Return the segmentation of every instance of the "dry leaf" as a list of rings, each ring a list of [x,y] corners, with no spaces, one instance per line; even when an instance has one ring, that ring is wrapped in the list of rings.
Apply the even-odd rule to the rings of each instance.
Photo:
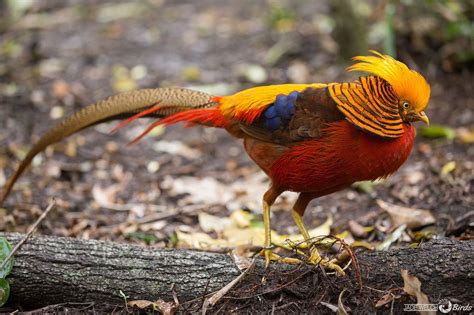
[[[404,287],[403,289],[407,294],[416,297],[418,306],[420,304],[430,304],[429,300],[426,294],[421,291],[421,283],[419,279],[415,276],[410,275],[407,270],[401,269],[401,275],[404,281]],[[419,311],[423,315],[429,315],[436,314],[436,311]]]
[[[206,232],[221,232],[231,227],[242,229],[249,227],[252,220],[255,216],[248,212],[240,209],[240,210],[235,211],[228,217],[220,217],[208,214],[209,213],[202,212],[198,214],[198,218],[199,224],[202,230]]]
[[[395,296],[393,294],[389,293],[388,293],[384,295],[376,302],[375,307],[378,308],[383,306],[387,304],[392,302],[394,300]]]
[[[330,234],[330,230],[333,223],[333,218],[331,214],[329,213],[327,218],[325,222],[321,225],[308,231],[311,237],[324,236],[328,235]],[[290,235],[290,238],[292,238],[296,235]]]
[[[160,299],[154,302],[146,300],[140,300],[128,301],[127,305],[132,307],[136,307],[142,310],[152,306],[153,310],[157,310],[161,313],[165,315],[170,315],[174,314],[179,306],[176,302],[166,302]]]
[[[250,212],[240,209],[231,213],[230,218],[236,227],[243,228],[249,227],[251,222],[254,217]]]
[[[224,229],[223,236],[228,242],[229,247],[234,247],[240,245],[245,245],[264,246],[264,227],[252,227],[244,229],[240,229],[236,227],[233,227],[225,230]],[[275,243],[278,234],[273,230],[271,236]]]
[[[213,250],[211,249],[218,250],[227,247],[228,243],[224,240],[214,239],[209,235],[205,233],[199,232],[191,233],[187,233],[177,230],[176,234],[178,241],[177,247],[184,248],[191,248]]]
[[[130,211],[137,216],[143,216],[143,212],[147,209],[153,210],[160,207],[156,206],[147,204],[127,204],[115,203],[117,193],[123,190],[124,184],[127,181],[123,181],[122,183],[109,186],[110,187],[102,188],[97,184],[93,186],[92,191],[92,195],[96,203],[101,207],[113,210],[120,211]]]
[[[154,302],[154,309],[159,311],[160,312],[164,315],[173,315],[177,310],[179,306],[180,305],[176,302],[178,301],[172,302],[166,302],[160,299]]]
[[[474,129],[460,128],[456,130],[456,131],[457,138],[459,139],[461,143],[470,144],[474,143]]]
[[[450,161],[443,165],[440,172],[442,175],[446,175],[452,172],[456,169],[456,162],[454,161]]]
[[[350,220],[348,223],[348,227],[352,235],[359,238],[365,238],[369,235],[368,234],[366,230],[362,225],[357,222],[353,220]]]
[[[405,224],[402,224],[390,234],[387,236],[383,242],[376,246],[376,250],[382,251],[387,249],[400,238],[407,227]]]
[[[115,204],[115,198],[117,193],[120,189],[119,185],[112,185],[106,188],[103,188],[99,185],[97,184],[93,186],[92,191],[92,195],[94,199],[101,207],[108,208],[113,207]]]
[[[375,307],[378,308],[379,308],[389,303],[394,303],[392,302],[396,299],[398,299],[402,296],[399,294],[395,294],[391,292],[390,291],[394,291],[393,290],[397,291],[400,289],[393,289],[391,290],[385,294],[376,302]]]
[[[199,212],[198,217],[199,224],[201,228],[204,232],[221,232],[232,225],[232,221],[230,218],[226,217],[220,217],[212,215],[209,214],[204,212]]]
[[[429,210],[418,209],[405,207],[385,202],[379,199],[378,198],[377,204],[385,211],[389,214],[391,219],[394,226],[398,226],[404,224],[411,229],[415,229],[427,225],[432,224],[436,221],[434,217]]]
[[[133,301],[129,301],[127,304],[132,307],[136,307],[140,309],[144,309],[154,305],[154,303],[150,301],[146,300],[135,300]]]
[[[140,226],[140,230],[144,232],[153,231],[159,231],[169,224],[166,220],[159,220],[159,221],[142,224]]]
[[[177,178],[173,178],[170,176],[166,176],[161,185],[162,189],[169,189],[171,195],[175,195],[188,194],[188,196],[183,197],[181,200],[186,203],[193,204],[227,204],[227,202],[234,198],[233,192],[225,185],[221,183],[212,177],[207,177],[199,178],[188,176],[182,176]]]

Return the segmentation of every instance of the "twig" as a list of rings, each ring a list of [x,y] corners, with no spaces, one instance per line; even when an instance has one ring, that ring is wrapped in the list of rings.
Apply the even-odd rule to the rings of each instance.
[[[202,312],[203,315],[205,315],[208,307],[209,305],[213,306],[235,286],[249,271],[253,270],[254,267],[256,262],[256,258],[254,258],[251,265],[243,272],[237,277],[221,289],[218,291],[208,299],[206,299],[203,305]]]
[[[52,202],[50,203],[46,209],[36,221],[33,225],[31,225],[28,231],[24,236],[16,245],[13,249],[0,265],[0,270],[3,269],[11,258],[20,248],[28,239],[31,236],[38,226],[44,219],[53,208],[56,204],[56,200],[53,198]]]

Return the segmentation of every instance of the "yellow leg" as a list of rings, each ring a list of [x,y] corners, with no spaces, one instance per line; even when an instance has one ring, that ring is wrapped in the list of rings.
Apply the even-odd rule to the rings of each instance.
[[[265,267],[267,268],[272,260],[291,264],[295,264],[300,263],[300,260],[294,258],[282,257],[272,252],[271,237],[270,211],[270,206],[265,200],[263,203],[263,211],[264,231],[265,235],[263,252],[266,260]]]
[[[291,213],[294,220],[300,232],[306,241],[310,240],[311,237],[305,226],[301,216],[293,209],[292,209]]]
[[[337,272],[338,274],[343,275],[345,274],[341,267],[335,263],[337,260],[332,260],[330,261],[326,258],[322,258],[321,256],[315,247],[310,248],[310,253],[309,262],[316,265],[318,264],[327,269],[333,270]],[[292,216],[300,232],[306,241],[309,242],[311,241],[311,237],[303,222],[302,218],[299,213],[292,209]]]
[[[271,260],[272,253],[271,244],[271,235],[270,214],[270,205],[265,201],[263,201],[263,215],[265,239],[264,240],[264,253],[266,261],[266,265],[265,263],[266,269],[269,265]]]

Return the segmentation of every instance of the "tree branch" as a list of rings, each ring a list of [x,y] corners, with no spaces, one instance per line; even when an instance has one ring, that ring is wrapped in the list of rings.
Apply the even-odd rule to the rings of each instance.
[[[29,308],[33,308],[57,303],[90,301],[116,303],[122,303],[123,299],[119,293],[121,289],[131,300],[138,299],[154,300],[160,299],[172,301],[172,283],[181,302],[201,297],[205,294],[220,289],[240,274],[232,260],[228,255],[189,250],[162,249],[110,242],[41,236],[32,236],[16,255],[16,261],[12,273],[8,278],[11,284],[10,304]],[[365,285],[380,289],[386,289],[395,285],[403,286],[399,269],[406,269],[421,280],[424,292],[436,299],[443,297],[454,297],[461,301],[473,301],[474,274],[472,273],[474,257],[474,242],[443,239],[423,244],[419,249],[398,249],[385,252],[359,252],[358,257]],[[15,245],[21,240],[22,235],[15,233],[0,233]],[[261,270],[263,264],[258,263],[256,268]]]

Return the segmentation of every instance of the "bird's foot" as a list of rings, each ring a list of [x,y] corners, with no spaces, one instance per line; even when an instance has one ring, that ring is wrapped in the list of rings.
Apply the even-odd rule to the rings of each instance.
[[[350,256],[346,255],[338,255],[337,258],[331,259],[321,256],[321,255],[316,248],[316,243],[308,241],[298,243],[278,244],[277,246],[293,252],[299,256],[304,258],[300,259],[292,258],[292,259],[301,263],[305,263],[322,266],[325,270],[329,271],[333,271],[340,275],[346,275],[341,265],[343,265],[349,260]]]
[[[265,268],[269,268],[268,267],[271,261],[275,261],[283,263],[294,264],[302,263],[300,262],[302,261],[296,258],[284,257],[280,256],[277,254],[273,253],[273,247],[267,247],[269,248],[264,248],[259,254],[265,257]]]
[[[330,259],[321,256],[317,249],[313,247],[314,248],[310,248],[310,255],[307,261],[308,263],[321,266],[322,267],[326,270],[329,271],[335,271],[337,275],[344,276],[345,274],[344,270],[338,264],[339,261],[336,259]]]
[[[316,248],[311,248],[309,257],[307,259],[303,260],[296,258],[287,257],[283,257],[277,254],[273,253],[273,246],[268,248],[264,248],[260,253],[260,255],[264,256],[266,261],[265,266],[267,269],[271,261],[290,264],[299,264],[304,262],[315,265],[319,265],[328,271],[333,271],[337,274],[341,276],[345,275],[344,271],[339,264],[339,259],[329,259],[320,255]]]

